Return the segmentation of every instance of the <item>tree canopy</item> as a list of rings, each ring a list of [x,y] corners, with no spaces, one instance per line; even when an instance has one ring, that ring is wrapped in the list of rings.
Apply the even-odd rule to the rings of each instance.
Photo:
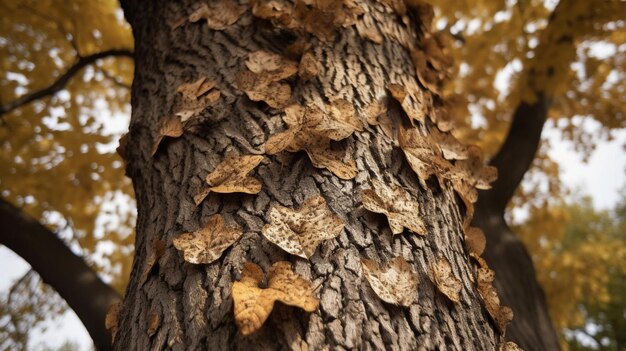
[[[124,290],[133,253],[134,202],[131,184],[124,176],[124,162],[114,151],[129,122],[133,37],[116,0],[104,0],[89,2],[49,0],[41,1],[1,1],[0,52],[3,59],[0,71],[0,160],[0,196],[46,225],[120,293]],[[548,117],[584,155],[588,155],[597,143],[611,138],[612,131],[626,127],[626,35],[626,2],[614,0],[598,1],[491,0],[469,1],[444,0],[435,2],[435,24],[454,65],[443,94],[455,126],[454,135],[465,141],[480,145],[488,158],[493,157],[506,141],[516,142],[513,133],[524,135],[527,130],[509,129],[520,106],[546,105]],[[619,297],[625,267],[614,264],[615,255],[626,256],[623,208],[616,214],[594,212],[587,199],[574,206],[563,202],[567,192],[558,181],[558,162],[548,157],[549,144],[534,145],[521,138],[518,147],[536,155],[523,187],[519,188],[507,209],[523,208],[529,212],[529,219],[515,227],[534,257],[539,278],[547,293],[552,318],[573,351],[577,349],[571,332],[588,323],[615,328],[606,306],[625,306]],[[28,330],[44,319],[61,311],[52,291],[43,286],[31,270],[2,297],[8,302],[0,310],[0,338],[17,347],[27,344]],[[583,119],[596,119],[602,127],[595,135],[581,127]],[[598,340],[611,333],[613,329],[599,329]],[[539,133],[544,118],[529,112],[525,119],[540,118]],[[506,178],[507,168],[499,171]]]

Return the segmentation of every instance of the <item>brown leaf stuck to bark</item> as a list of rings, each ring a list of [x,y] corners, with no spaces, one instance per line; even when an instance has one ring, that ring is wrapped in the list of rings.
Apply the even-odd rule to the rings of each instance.
[[[495,278],[495,273],[489,268],[484,260],[474,255],[470,254],[473,257],[478,261],[480,266],[477,273],[477,284],[478,290],[485,304],[487,311],[495,323],[500,333],[504,336],[507,326],[513,318],[513,312],[508,306],[500,306],[500,300],[496,290],[493,286],[493,282]]]
[[[210,192],[223,193],[237,193],[256,194],[260,192],[262,187],[261,182],[257,179],[247,175],[256,167],[257,167],[264,158],[262,155],[243,155],[239,156],[230,154],[219,164],[215,168],[206,178],[207,188],[203,189],[193,197],[195,202],[198,206]]]
[[[145,268],[143,270],[139,280],[140,284],[142,284],[146,281],[148,276],[152,271],[155,265],[165,252],[166,244],[164,240],[157,239],[153,242],[152,249],[148,255]]]
[[[183,133],[183,125],[179,116],[171,116],[164,120],[163,120],[157,136],[154,141],[151,151],[151,156],[154,156],[156,153],[160,144],[165,137],[171,137],[175,138],[180,137]]]
[[[344,228],[345,222],[339,217],[331,211],[323,197],[318,195],[307,199],[298,210],[276,205],[271,208],[269,214],[270,223],[266,225],[262,228],[263,235],[270,241],[289,253],[303,258],[308,259],[313,255],[318,245],[323,241],[333,239],[339,235]]]
[[[148,328],[147,333],[150,337],[154,335],[160,324],[160,316],[157,312],[151,311],[148,315]]]
[[[459,296],[462,286],[462,282],[453,275],[451,264],[446,258],[440,257],[436,263],[431,266],[430,273],[432,279],[440,292],[442,293],[455,303],[459,303]]]
[[[401,234],[405,228],[416,234],[426,235],[427,231],[425,225],[419,217],[419,204],[412,196],[412,195],[399,186],[392,185],[390,186],[376,179],[372,183],[373,189],[366,189],[361,191],[362,199],[364,207],[370,211],[386,215],[393,234]]]
[[[243,233],[240,229],[236,227],[226,226],[224,218],[219,214],[211,215],[204,227],[192,233],[185,233],[174,239],[173,243],[176,248],[183,252],[184,260],[190,263],[197,264],[209,264],[220,258],[223,252],[240,238]]]
[[[273,264],[269,270],[267,288],[258,287],[263,279],[263,272],[259,266],[249,262],[244,265],[241,280],[233,283],[232,290],[234,305],[234,313],[235,321],[242,335],[247,336],[260,329],[272,311],[275,301],[279,301],[287,305],[298,307],[308,312],[316,311],[319,301],[315,296],[313,287],[311,282],[294,273],[289,262],[281,261]]]
[[[402,85],[391,83],[387,87],[390,92],[392,96],[401,106],[403,110],[411,121],[416,121],[424,124],[426,116],[424,112],[413,107],[410,101],[409,97],[414,98],[412,93]]]
[[[215,103],[220,98],[220,90],[214,89],[216,82],[207,78],[201,78],[194,82],[182,84],[177,88],[177,92],[181,95],[181,98],[177,105],[178,105],[176,114],[180,119],[182,123],[184,123],[201,112],[207,107]]]
[[[302,55],[299,65],[298,76],[305,82],[318,75],[319,71],[319,68],[317,60],[313,54],[309,50]]]
[[[292,105],[286,108],[283,120],[288,124],[288,130],[275,134],[268,139],[265,145],[265,151],[269,154],[275,154],[284,150],[291,152],[306,151],[313,165],[318,168],[326,168],[341,179],[353,179],[356,175],[356,165],[352,159],[344,161],[344,156],[342,151],[330,149],[331,140],[343,140],[356,131],[362,131],[363,125],[357,117],[353,106],[347,100],[339,99],[321,109],[314,105],[305,107],[298,105]]]
[[[483,232],[480,228],[476,227],[470,227],[465,230],[465,244],[469,252],[481,256],[486,246],[486,240],[485,236]]]
[[[121,158],[126,162],[127,161],[126,144],[127,146],[128,133],[124,133],[120,138],[118,148],[117,146],[116,151]]]
[[[502,342],[499,346],[499,351],[523,351],[521,347],[520,347],[516,344],[513,342],[509,341],[507,342]]]
[[[248,97],[254,101],[265,101],[270,107],[277,108],[282,108],[287,104],[291,97],[291,88],[289,84],[280,81],[295,75],[298,71],[298,63],[287,59],[277,54],[264,51],[257,51],[250,54],[246,63],[247,70],[241,71],[236,78],[235,83],[237,88],[245,92]]]
[[[436,128],[431,128],[431,137],[437,144],[443,153],[443,157],[447,160],[465,160],[469,158],[470,151],[469,150],[469,146],[461,143],[459,140],[450,133],[443,132]]]
[[[194,23],[205,19],[208,27],[214,30],[223,30],[238,21],[242,14],[246,11],[248,7],[238,5],[237,1],[229,0],[220,0],[216,1],[211,1],[210,4],[204,3],[187,18],[190,23]]]
[[[105,317],[105,328],[111,333],[112,337],[112,343],[114,342],[116,335],[118,331],[118,323],[119,315],[122,304],[122,302],[113,303],[109,308]]]
[[[370,285],[379,298],[386,302],[393,304],[407,307],[414,303],[417,298],[417,288],[418,278],[417,274],[412,271],[409,264],[403,257],[399,256],[390,261],[382,270],[376,261],[365,259],[361,259],[364,274]]]

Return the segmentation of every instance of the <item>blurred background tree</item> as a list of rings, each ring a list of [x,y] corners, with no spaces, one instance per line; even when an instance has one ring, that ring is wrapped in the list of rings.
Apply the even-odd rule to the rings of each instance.
[[[0,0],[0,57],[0,164],[0,196],[43,223],[121,294],[129,274],[133,251],[134,203],[130,181],[123,174],[124,163],[114,151],[120,136],[127,128],[130,113],[129,96],[133,70],[132,35],[117,1]],[[626,128],[626,20],[626,2],[620,1],[481,0],[477,1],[433,0],[437,27],[442,33],[456,68],[445,91],[449,112],[455,119],[457,137],[482,146],[488,157],[494,155],[505,140],[515,112],[521,105],[546,100],[550,125],[562,131],[563,139],[571,142],[583,157],[588,157],[597,144],[611,139],[615,130]],[[560,184],[558,162],[549,157],[550,146],[544,139],[529,171],[508,208],[508,216],[532,254],[539,278],[547,294],[551,315],[564,345],[572,350],[595,349],[624,350],[624,275],[626,271],[625,204],[613,212],[596,211],[585,197],[568,198],[569,191]],[[28,345],[28,331],[60,313],[65,309],[52,289],[46,288],[37,275],[29,271],[0,296],[0,349],[23,349]],[[601,127],[594,132],[582,127],[586,119],[596,120]],[[513,218],[514,209],[522,209],[528,219]],[[536,146],[520,144],[534,153]],[[560,17],[553,20],[558,8]]]

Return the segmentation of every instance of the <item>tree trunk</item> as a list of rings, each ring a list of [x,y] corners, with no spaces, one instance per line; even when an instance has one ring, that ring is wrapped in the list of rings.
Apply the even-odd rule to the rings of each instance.
[[[360,36],[354,25],[337,26],[324,41],[304,30],[295,31],[253,16],[249,8],[235,23],[222,30],[211,29],[204,20],[194,23],[182,21],[201,5],[192,1],[121,1],[135,37],[136,68],[132,94],[132,115],[125,155],[136,194],[138,209],[135,259],[129,284],[117,323],[116,349],[162,349],[187,350],[204,349],[353,349],[496,350],[501,339],[483,304],[475,283],[476,266],[464,249],[463,213],[450,181],[420,180],[409,166],[395,139],[394,130],[368,124],[343,141],[332,143],[332,150],[344,152],[356,161],[356,177],[345,180],[323,168],[315,168],[305,152],[266,155],[265,144],[269,137],[286,129],[283,108],[269,108],[264,101],[253,101],[237,87],[237,76],[251,53],[260,50],[286,55],[288,45],[299,37],[307,38],[320,71],[313,79],[288,78],[293,93],[289,103],[322,106],[342,98],[351,103],[360,117],[366,115],[365,108],[379,99],[387,106],[391,120],[407,125],[406,117],[386,89],[392,83],[416,88],[410,106],[428,116],[441,101],[419,83],[409,50],[398,38],[410,38],[419,51],[427,30],[414,12],[403,25],[401,16],[380,2],[354,1],[363,8],[369,25],[383,37],[379,44]],[[243,337],[234,322],[232,284],[240,279],[244,262],[255,262],[265,271],[276,261],[291,261],[295,272],[318,285],[315,292],[321,303],[313,313],[278,304],[259,332]],[[270,221],[269,210],[277,205],[299,209],[307,199],[319,194],[325,199],[330,209],[346,223],[339,237],[323,242],[309,260],[289,254],[267,240],[260,231]],[[374,180],[402,186],[419,204],[419,215],[428,232],[423,236],[407,231],[392,236],[386,217],[363,209],[361,191],[372,188]],[[171,242],[182,234],[200,229],[213,214],[221,214],[229,225],[240,227],[245,234],[211,264],[189,264]],[[384,264],[399,256],[403,257],[419,277],[416,301],[406,308],[381,301],[363,276],[362,257]],[[250,173],[263,183],[259,194],[222,194],[211,192],[197,207],[193,198],[205,185],[205,177],[230,153],[241,155],[265,155],[264,161]],[[179,138],[166,138],[151,156],[161,126],[175,111],[179,86],[206,77],[217,82],[221,96],[217,103],[202,112]],[[430,269],[440,257],[445,257],[462,285],[458,304],[452,302],[438,290],[429,275]],[[427,135],[435,127],[429,120],[416,124],[421,133]],[[155,249],[161,241],[166,244],[162,255]],[[172,30],[172,23],[183,24]]]

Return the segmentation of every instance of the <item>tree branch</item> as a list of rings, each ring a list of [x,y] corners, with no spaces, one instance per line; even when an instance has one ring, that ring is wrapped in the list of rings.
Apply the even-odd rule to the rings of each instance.
[[[52,232],[36,220],[6,201],[0,198],[0,242],[26,260],[45,282],[55,289],[67,302],[76,313],[85,326],[99,351],[111,349],[111,337],[104,327],[105,316],[110,305],[117,302],[121,299],[117,292],[101,280],[96,273],[87,266],[83,259],[77,256]]]
[[[71,78],[77,74],[82,68],[94,63],[98,60],[110,57],[124,57],[133,58],[134,56],[133,51],[126,49],[112,49],[82,57],[79,57],[78,61],[71,66],[67,71],[60,76],[50,85],[42,89],[24,95],[9,103],[0,106],[0,116],[16,109],[36,100],[53,95],[61,90],[67,85]]]

